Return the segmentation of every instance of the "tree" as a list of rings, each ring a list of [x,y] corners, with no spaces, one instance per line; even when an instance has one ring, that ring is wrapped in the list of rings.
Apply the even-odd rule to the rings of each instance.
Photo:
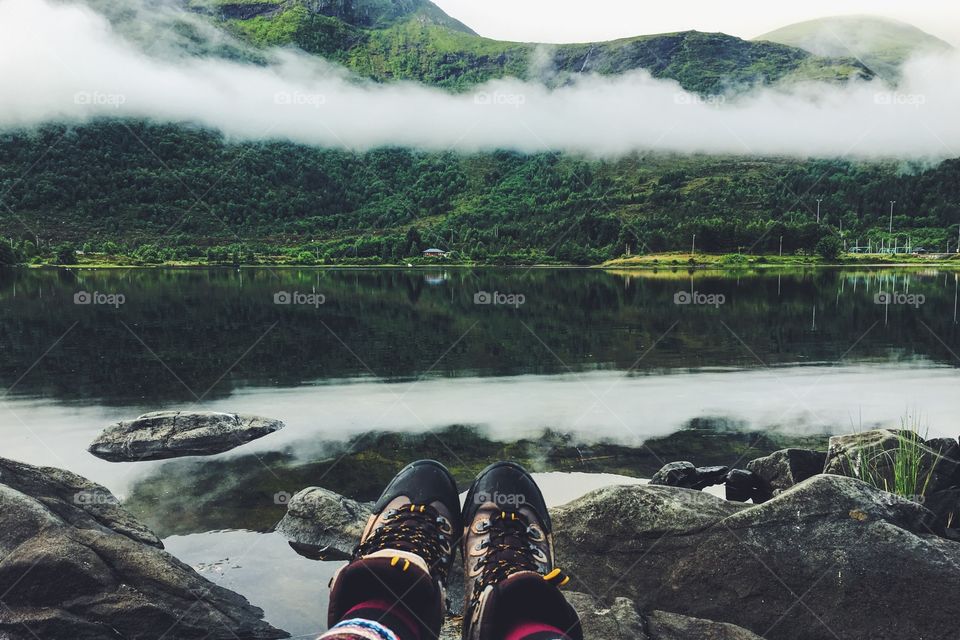
[[[58,246],[55,251],[55,263],[61,265],[71,265],[76,264],[76,253],[75,249],[72,245],[64,243]]]
[[[10,241],[4,238],[0,238],[0,266],[7,266],[17,264],[18,261],[16,253],[10,245]]]
[[[825,236],[819,240],[815,248],[816,253],[827,260],[833,260],[840,256],[843,249],[841,240],[835,236]]]

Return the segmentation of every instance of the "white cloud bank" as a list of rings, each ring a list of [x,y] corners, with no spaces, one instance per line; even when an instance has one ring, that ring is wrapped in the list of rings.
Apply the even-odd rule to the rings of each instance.
[[[960,55],[922,58],[907,64],[902,82],[894,92],[876,82],[858,82],[842,87],[814,83],[786,90],[764,89],[734,99],[700,97],[683,91],[676,82],[653,79],[642,70],[616,78],[582,77],[575,84],[557,89],[513,80],[493,81],[464,96],[409,83],[382,85],[354,80],[346,72],[308,56],[288,51],[277,52],[273,65],[263,67],[209,58],[163,59],[149,56],[115,34],[105,19],[81,5],[52,3],[47,0],[0,0],[0,128],[24,128],[55,121],[80,122],[103,116],[147,118],[163,122],[191,122],[218,130],[235,139],[286,139],[317,146],[362,149],[390,145],[465,152],[505,148],[530,152],[548,149],[611,156],[642,150],[685,152],[934,159],[960,156]]]

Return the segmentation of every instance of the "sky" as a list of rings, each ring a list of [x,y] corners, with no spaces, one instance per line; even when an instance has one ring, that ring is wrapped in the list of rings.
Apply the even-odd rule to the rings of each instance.
[[[48,122],[85,122],[101,116],[195,123],[221,131],[233,139],[285,139],[317,146],[360,150],[395,145],[432,150],[480,151],[509,148],[524,152],[567,151],[600,156],[618,156],[640,150],[764,155],[886,157],[932,160],[960,156],[960,120],[956,116],[960,99],[960,52],[917,58],[906,65],[896,88],[877,82],[853,82],[845,86],[818,83],[756,88],[741,95],[702,96],[686,92],[673,80],[655,79],[642,69],[610,78],[585,73],[553,90],[540,82],[501,78],[458,95],[412,82],[380,84],[355,81],[344,68],[286,48],[270,52],[271,64],[261,66],[203,57],[160,57],[140,49],[112,30],[106,19],[81,5],[45,0],[0,0],[0,129],[32,127]]]
[[[798,3],[779,0],[674,0],[659,2],[627,0],[528,0],[433,0],[441,8],[482,35],[498,39],[543,42],[579,42],[607,40],[630,36],[693,29],[704,31],[719,31],[744,38],[751,38],[792,23],[827,16],[849,14],[868,14],[888,17],[910,23],[956,46],[960,46],[960,2],[953,0],[808,0]]]
[[[317,146],[360,150],[394,145],[428,150],[472,152],[511,148],[521,152],[566,151],[610,158],[638,151],[818,157],[877,157],[929,161],[960,157],[960,51],[916,57],[905,65],[898,85],[856,80],[847,84],[800,83],[777,87],[758,86],[739,94],[698,95],[687,92],[674,80],[656,79],[642,69],[616,76],[577,75],[553,88],[537,80],[495,79],[464,93],[452,93],[413,82],[375,83],[358,81],[345,68],[288,48],[266,51],[270,64],[254,65],[210,57],[157,55],[164,45],[142,49],[113,30],[103,17],[81,4],[45,0],[0,0],[0,129],[23,129],[49,122],[86,122],[103,116],[193,123],[221,131],[232,139],[254,140],[281,139]],[[156,9],[148,7],[140,18],[152,21]]]

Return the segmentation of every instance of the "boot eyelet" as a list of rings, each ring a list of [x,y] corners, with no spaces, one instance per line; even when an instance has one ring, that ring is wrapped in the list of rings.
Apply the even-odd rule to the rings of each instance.
[[[527,529],[527,532],[531,540],[535,542],[543,542],[546,538],[545,534],[540,527],[534,524],[530,524]]]
[[[452,525],[448,519],[442,516],[438,516],[436,521],[439,529],[441,532],[447,535],[451,535],[453,533],[453,529]]]

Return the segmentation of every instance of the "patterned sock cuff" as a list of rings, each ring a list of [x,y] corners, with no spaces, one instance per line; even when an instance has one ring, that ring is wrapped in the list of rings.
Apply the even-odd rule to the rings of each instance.
[[[390,629],[375,621],[359,618],[354,618],[341,621],[316,640],[399,640],[398,636]]]

